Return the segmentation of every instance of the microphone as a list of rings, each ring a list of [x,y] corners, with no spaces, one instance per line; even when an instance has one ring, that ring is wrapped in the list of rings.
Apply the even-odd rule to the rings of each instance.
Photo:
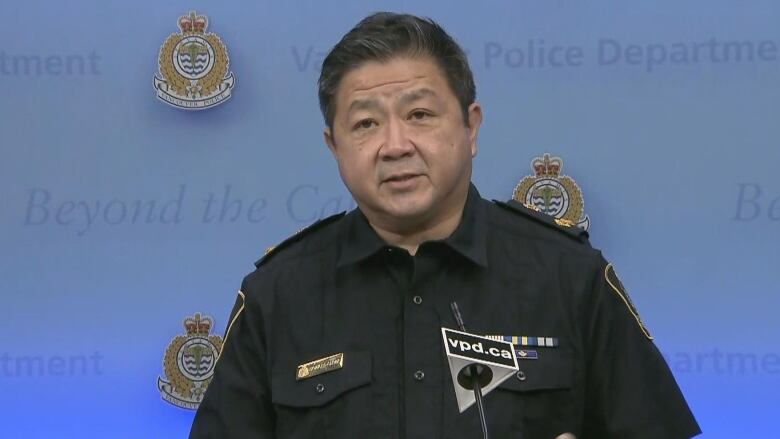
[[[460,331],[442,327],[441,330],[460,414],[476,403],[484,439],[488,439],[487,425],[483,403],[483,397],[503,382],[510,378],[519,368],[512,343],[503,341],[494,340],[467,332],[461,315],[456,302],[451,302],[451,309]]]

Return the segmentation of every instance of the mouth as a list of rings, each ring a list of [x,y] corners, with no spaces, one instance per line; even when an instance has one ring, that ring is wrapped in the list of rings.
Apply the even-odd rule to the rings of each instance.
[[[388,183],[400,183],[408,181],[420,176],[422,174],[410,173],[398,173],[400,174],[395,174],[388,176],[390,177],[385,178],[383,182]]]

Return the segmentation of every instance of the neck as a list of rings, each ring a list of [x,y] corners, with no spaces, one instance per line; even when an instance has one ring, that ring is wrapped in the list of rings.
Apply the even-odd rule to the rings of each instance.
[[[374,222],[369,217],[369,223],[376,232],[386,243],[406,249],[410,254],[414,255],[418,249],[420,244],[427,241],[440,240],[447,238],[454,232],[460,223],[463,213],[468,193],[468,186],[465,192],[459,197],[459,201],[448,211],[428,220],[407,228],[401,227],[389,227],[381,222]]]

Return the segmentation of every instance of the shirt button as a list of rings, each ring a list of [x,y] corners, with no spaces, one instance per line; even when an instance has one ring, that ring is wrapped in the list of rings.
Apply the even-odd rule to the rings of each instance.
[[[413,300],[413,303],[417,305],[421,305],[423,301],[422,297],[418,295],[415,295],[412,300]]]
[[[315,387],[315,391],[317,394],[321,394],[325,391],[325,387],[324,384],[320,383],[318,383]]]
[[[525,381],[526,380],[526,376],[524,372],[521,370],[519,370],[516,374],[517,379],[521,381]]]
[[[423,381],[425,377],[425,373],[421,370],[417,370],[414,374],[414,379],[417,381]]]

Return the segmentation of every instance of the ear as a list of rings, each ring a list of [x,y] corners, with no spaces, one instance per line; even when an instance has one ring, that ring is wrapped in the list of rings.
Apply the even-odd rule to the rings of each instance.
[[[477,142],[478,132],[482,122],[483,118],[482,110],[480,104],[475,102],[468,107],[469,137],[472,157],[476,157],[478,149],[477,146]]]
[[[323,132],[324,140],[326,145],[331,152],[335,156],[337,155],[336,146],[333,136],[331,127],[326,127]]]

